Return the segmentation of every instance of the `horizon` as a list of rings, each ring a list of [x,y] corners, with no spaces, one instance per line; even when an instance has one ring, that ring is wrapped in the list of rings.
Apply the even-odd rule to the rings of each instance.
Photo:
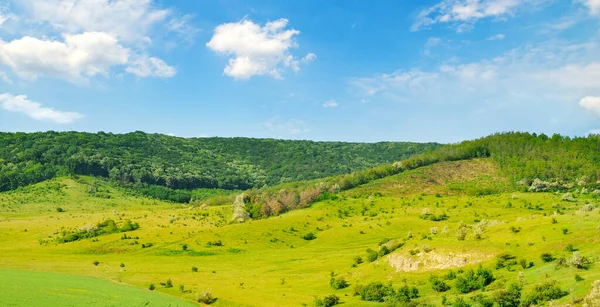
[[[76,131],[94,133],[102,131],[120,134],[142,131],[188,138],[218,137],[351,142],[356,143],[395,142],[420,142],[455,143],[510,131],[579,137],[600,133],[600,2],[592,0],[435,0],[401,3],[395,1],[342,3],[314,1],[298,3],[241,0],[192,2],[180,0],[155,1],[151,0],[92,1],[88,0],[8,0],[0,2],[0,132]]]

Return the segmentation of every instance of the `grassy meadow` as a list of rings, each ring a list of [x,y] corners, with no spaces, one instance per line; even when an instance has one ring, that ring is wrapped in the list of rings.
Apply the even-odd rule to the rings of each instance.
[[[598,208],[600,202],[589,194],[574,194],[574,200],[563,201],[560,193],[513,193],[490,160],[479,160],[440,163],[378,180],[354,189],[339,193],[336,198],[315,203],[308,208],[241,224],[231,222],[232,206],[204,206],[200,203],[181,205],[127,195],[122,189],[92,177],[59,178],[0,194],[0,300],[15,306],[61,303],[66,306],[84,302],[88,306],[141,306],[147,301],[152,306],[185,306],[196,303],[204,291],[212,294],[214,306],[314,306],[314,298],[335,294],[345,306],[385,306],[385,303],[366,302],[353,295],[355,286],[377,281],[418,288],[419,296],[413,301],[438,307],[444,299],[449,302],[482,294],[490,296],[513,282],[521,283],[524,297],[543,281],[553,280],[569,294],[553,302],[560,306],[581,304],[593,281],[600,279],[600,268],[597,264],[600,248],[600,210],[581,210],[587,203]],[[457,274],[480,266],[493,270],[494,281],[483,290],[460,295],[453,279],[445,281],[451,288],[443,293],[434,291],[429,280],[431,275],[443,277],[451,271]],[[62,231],[96,224],[110,218],[120,225],[129,220],[140,225],[138,230],[103,235],[59,244]],[[570,260],[575,252],[591,261],[584,269],[557,265],[561,257]],[[384,245],[401,247],[370,262],[367,248],[379,253]],[[349,287],[335,291],[329,284],[331,275],[348,280]],[[498,255],[509,254],[516,263],[498,269]],[[556,260],[544,263],[541,258],[542,253],[550,253]],[[457,237],[462,228],[466,234],[463,241]]]

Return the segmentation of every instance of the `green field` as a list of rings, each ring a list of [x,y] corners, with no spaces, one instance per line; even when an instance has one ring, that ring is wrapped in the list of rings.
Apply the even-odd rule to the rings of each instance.
[[[382,179],[338,194],[336,198],[315,203],[308,208],[240,224],[231,222],[232,210],[230,205],[211,207],[175,204],[126,195],[121,188],[91,177],[61,178],[0,194],[0,261],[3,295],[12,305],[29,306],[33,298],[51,302],[53,306],[69,306],[72,299],[99,305],[139,306],[147,300],[158,306],[185,304],[170,298],[175,296],[192,304],[205,291],[216,297],[215,306],[314,306],[314,298],[334,294],[339,297],[344,306],[386,306],[386,303],[366,302],[353,295],[355,287],[377,281],[390,282],[397,288],[405,285],[418,288],[419,296],[412,301],[424,305],[441,305],[443,297],[450,303],[461,297],[472,304],[470,297],[481,294],[491,297],[514,282],[522,283],[524,297],[535,291],[535,286],[552,279],[565,291],[570,292],[554,302],[560,306],[568,304],[581,305],[594,280],[600,279],[600,269],[596,264],[600,248],[599,209],[581,210],[586,203],[597,209],[600,203],[590,194],[575,194],[572,201],[562,201],[562,194],[546,193],[502,192],[509,186],[490,159],[436,164]],[[493,271],[494,281],[483,289],[464,294],[459,293],[453,279],[445,282],[452,288],[444,293],[435,292],[429,281],[431,275],[444,276],[451,270],[461,276],[461,270],[477,269],[480,265]],[[67,243],[57,243],[63,230],[80,228],[112,218],[119,226],[129,219],[141,227],[131,232],[108,234]],[[367,258],[367,249],[378,251],[395,243],[404,243],[402,247],[370,263]],[[345,278],[351,286],[338,291],[328,285],[332,273],[338,278]],[[575,252],[590,260],[585,269],[578,269],[569,264]],[[505,253],[514,256],[515,264],[496,269],[498,256]],[[545,264],[539,256],[548,252],[558,259],[564,257],[568,264],[557,267],[557,260]],[[65,273],[85,276],[81,284],[74,275],[48,275],[42,279],[35,274],[20,271]],[[461,224],[465,225],[466,240],[459,240],[456,233]],[[428,216],[440,216],[445,213],[448,219],[433,222]],[[302,239],[311,232],[317,239]],[[162,286],[170,278],[174,287]],[[152,283],[156,288],[153,292],[148,289]],[[528,265],[524,268],[520,265],[521,259]],[[357,256],[364,260],[355,265]]]
[[[119,285],[89,277],[66,274],[0,270],[0,302],[5,306],[88,306],[195,306],[195,304],[162,294],[155,293],[124,285]]]

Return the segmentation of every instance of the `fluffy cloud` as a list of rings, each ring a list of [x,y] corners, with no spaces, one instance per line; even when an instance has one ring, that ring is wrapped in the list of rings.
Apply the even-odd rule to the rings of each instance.
[[[28,79],[35,79],[40,76],[47,76],[67,79],[73,82],[83,82],[89,77],[100,75],[107,76],[111,66],[127,64],[129,51],[118,44],[116,38],[107,33],[95,32],[87,32],[79,35],[64,35],[64,42],[45,39],[39,39],[28,36],[8,42],[0,41],[0,63],[9,67],[20,77]]]
[[[38,120],[49,121],[61,124],[68,124],[78,119],[83,118],[83,115],[75,112],[69,112],[57,111],[51,108],[43,107],[40,103],[28,100],[26,96],[22,95],[17,96],[13,96],[10,94],[6,93],[4,94],[0,94],[0,103],[3,109],[12,112],[22,113],[34,119]]]
[[[599,116],[600,116],[600,97],[589,96],[582,98],[579,104],[581,107],[594,113]]]
[[[332,99],[333,100],[329,100],[325,102],[324,102],[322,106],[326,108],[334,108],[338,106],[338,103],[336,101]]]
[[[120,40],[128,42],[150,42],[149,33],[153,26],[170,23],[176,23],[173,19],[173,11],[166,9],[158,9],[152,0],[121,0],[117,1],[109,0],[21,0],[14,4],[28,13],[29,17],[38,22],[47,23],[60,32],[70,34],[93,31],[110,33]]]
[[[176,73],[176,69],[166,64],[163,60],[152,57],[144,56],[138,58],[130,63],[130,64],[126,69],[126,71],[139,77],[157,77],[168,78],[173,77]]]
[[[253,76],[262,75],[269,75],[275,78],[281,78],[282,71],[286,68],[290,68],[295,71],[299,70],[299,62],[289,51],[297,46],[294,37],[301,32],[294,29],[287,29],[288,19],[281,19],[266,23],[263,27],[249,20],[245,19],[239,22],[222,24],[215,28],[213,36],[206,46],[210,49],[221,54],[232,56],[224,70],[224,74],[239,80],[247,80]],[[317,55],[309,54],[305,59],[314,59]]]
[[[412,28],[415,31],[426,28],[438,23],[449,23],[457,25],[458,32],[469,29],[475,23],[480,19],[487,18],[499,18],[513,14],[517,8],[526,4],[539,2],[541,0],[443,0],[443,1],[420,12]]]
[[[308,53],[303,59],[303,62],[308,63],[313,61],[317,58],[316,54],[312,53]]]
[[[599,15],[600,13],[600,0],[581,0],[577,1],[583,4],[588,8],[589,8],[591,14],[594,15]]]

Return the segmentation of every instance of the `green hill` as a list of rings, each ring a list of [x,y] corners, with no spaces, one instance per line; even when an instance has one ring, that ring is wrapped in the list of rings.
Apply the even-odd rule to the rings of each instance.
[[[387,142],[369,144],[359,143],[294,141],[267,139],[227,138],[180,138],[157,134],[138,132],[120,135],[110,133],[47,132],[43,133],[0,133],[0,192],[63,175],[71,174],[101,176],[137,189],[145,186],[154,185],[175,189],[217,188],[231,190],[252,188],[292,181],[311,179],[352,172],[403,159],[439,147],[437,143],[426,143]]]

